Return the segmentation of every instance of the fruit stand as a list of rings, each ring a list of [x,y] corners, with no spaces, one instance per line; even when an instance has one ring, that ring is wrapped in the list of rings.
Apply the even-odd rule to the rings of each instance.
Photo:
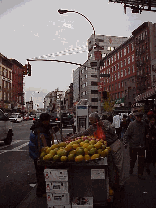
[[[52,205],[58,206],[58,199],[59,201],[59,205],[65,205],[65,208],[68,207],[79,208],[85,207],[89,208],[98,207],[102,207],[106,206],[108,202],[111,198],[112,194],[109,188],[108,168],[107,159],[108,154],[110,149],[105,141],[96,139],[92,137],[80,137],[82,138],[77,138],[71,141],[63,142],[58,144],[54,144],[50,147],[44,148],[43,147],[38,164],[46,167],[44,171],[45,176],[47,196],[47,200],[48,208],[54,207]]]

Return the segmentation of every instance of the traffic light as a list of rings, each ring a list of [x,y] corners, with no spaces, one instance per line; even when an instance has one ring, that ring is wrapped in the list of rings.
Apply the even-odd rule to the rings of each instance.
[[[28,76],[31,76],[31,66],[28,62]]]
[[[27,65],[26,63],[24,67],[23,65],[23,75],[27,75]]]

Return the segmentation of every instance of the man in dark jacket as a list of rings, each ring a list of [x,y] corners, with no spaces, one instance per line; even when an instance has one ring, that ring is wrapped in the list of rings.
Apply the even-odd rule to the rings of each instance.
[[[139,112],[138,111],[135,115],[136,119],[130,123],[126,132],[124,136],[123,141],[125,148],[127,148],[127,144],[129,143],[130,162],[130,169],[129,173],[131,174],[133,173],[133,169],[135,165],[135,163],[137,159],[137,153],[138,155],[138,178],[143,180],[145,179],[143,176],[144,167],[145,153],[145,142],[146,128],[146,124],[142,120],[143,113]]]
[[[44,167],[42,166],[38,166],[37,161],[40,155],[40,148],[44,146],[51,146],[51,139],[50,128],[51,130],[50,121],[50,115],[47,113],[42,113],[39,120],[34,122],[34,123],[30,129],[32,131],[30,134],[29,149],[29,153],[30,157],[34,160],[34,162],[36,173],[37,185],[36,194],[38,197],[42,197],[46,192],[46,186],[44,176]],[[44,134],[44,140],[41,139]],[[38,140],[38,136],[40,137]]]

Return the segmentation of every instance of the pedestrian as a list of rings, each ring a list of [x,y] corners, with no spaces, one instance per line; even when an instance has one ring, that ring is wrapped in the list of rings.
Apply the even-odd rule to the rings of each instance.
[[[39,166],[37,163],[37,161],[40,155],[40,151],[42,147],[51,146],[51,139],[52,139],[50,131],[51,128],[50,123],[50,115],[47,113],[42,113],[40,116],[39,120],[34,122],[34,123],[30,129],[31,130],[32,130],[30,134],[29,149],[29,156],[34,160],[34,164],[36,172],[37,185],[36,194],[38,197],[42,197],[46,192],[46,187],[44,175],[44,166]]]
[[[130,113],[127,120],[128,120],[128,124],[131,124],[129,123],[135,120],[135,119],[134,115],[132,114],[134,113]]]
[[[155,168],[156,158],[156,119],[155,115],[151,113],[152,114],[148,114],[149,124],[147,125],[146,142],[146,170],[149,175],[150,173],[150,164],[152,163]]]
[[[118,188],[121,190],[124,186],[125,178],[123,168],[123,163],[124,161],[122,148],[122,144],[118,138],[115,132],[115,128],[112,127],[111,123],[107,120],[100,120],[98,113],[94,112],[96,113],[92,113],[89,115],[89,119],[91,124],[88,129],[71,137],[69,138],[73,139],[77,137],[85,136],[90,135],[95,135],[95,134],[97,131],[97,125],[101,126],[105,137],[104,137],[107,142],[107,146],[111,147],[110,148],[110,153],[108,157],[108,161],[109,165],[108,164],[109,172],[109,182],[111,189],[114,189],[115,178],[114,171],[114,164],[116,169],[119,175],[119,184]]]
[[[128,127],[128,124],[127,115],[124,114],[123,116],[123,120],[121,121],[120,130],[121,128],[120,132],[121,130],[121,136],[120,134],[121,141],[123,141],[123,137]]]
[[[145,157],[145,143],[146,127],[146,123],[142,121],[143,112],[136,112],[135,115],[135,121],[132,121],[129,125],[127,130],[123,138],[123,142],[126,149],[129,142],[130,165],[130,168],[129,173],[132,174],[134,169],[135,163],[137,159],[137,153],[138,155],[138,178],[143,180],[145,179],[143,176],[144,167]]]
[[[119,116],[118,114],[114,116],[113,119],[113,124],[115,128],[116,132],[117,135],[120,140],[120,135],[121,131],[120,126],[121,121],[120,118],[120,114]]]

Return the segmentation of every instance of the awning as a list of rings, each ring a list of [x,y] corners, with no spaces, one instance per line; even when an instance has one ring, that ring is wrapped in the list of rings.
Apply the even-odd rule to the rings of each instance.
[[[135,96],[135,101],[138,102],[146,99],[154,95],[156,95],[156,87],[154,88],[153,88],[141,94],[136,97]]]

